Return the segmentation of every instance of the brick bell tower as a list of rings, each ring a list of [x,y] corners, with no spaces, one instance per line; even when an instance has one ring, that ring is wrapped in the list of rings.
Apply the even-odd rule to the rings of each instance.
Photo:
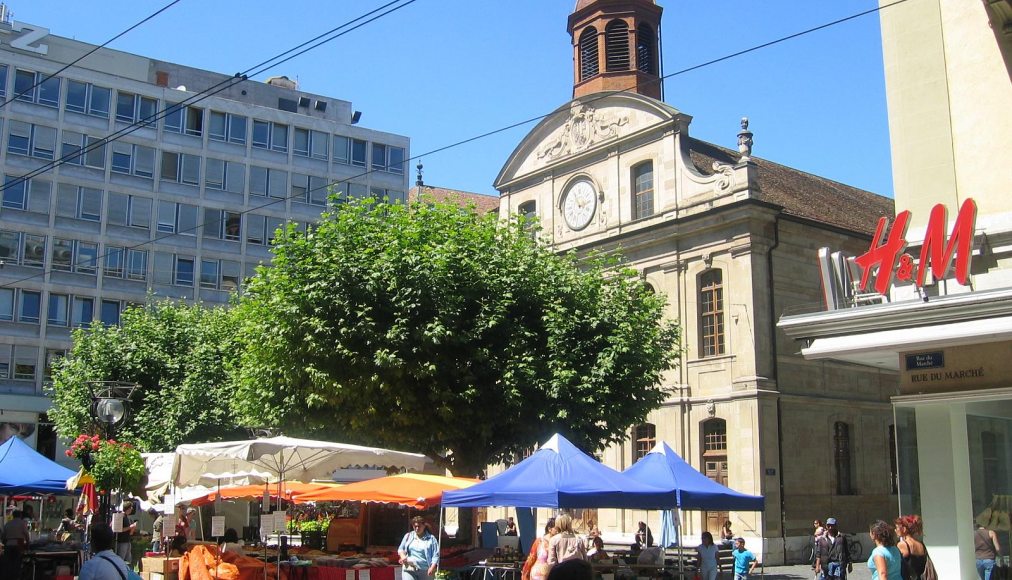
[[[602,91],[630,90],[659,100],[663,99],[660,75],[660,22],[663,9],[652,0],[578,0],[573,13],[568,17],[568,28],[574,49],[574,98]]]

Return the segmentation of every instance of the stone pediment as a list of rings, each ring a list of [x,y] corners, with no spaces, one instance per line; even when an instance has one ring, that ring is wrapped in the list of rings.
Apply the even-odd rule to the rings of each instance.
[[[621,93],[610,95],[603,93],[575,100],[559,108],[540,122],[521,142],[509,158],[495,181],[496,187],[539,171],[550,166],[567,161],[611,143],[618,142],[625,137],[655,128],[659,130],[669,122],[681,115],[677,110],[659,101],[636,94]]]

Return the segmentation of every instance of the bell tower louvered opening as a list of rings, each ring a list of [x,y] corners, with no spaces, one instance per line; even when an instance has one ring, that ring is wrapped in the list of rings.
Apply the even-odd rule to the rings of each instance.
[[[624,21],[616,20],[608,24],[606,30],[606,70],[610,72],[615,71],[624,71],[629,70],[630,66],[629,41],[628,26]]]
[[[631,91],[656,99],[662,99],[662,88],[659,77],[661,68],[659,31],[663,9],[652,0],[577,0],[574,12],[569,16],[567,29],[572,43],[574,98],[605,91]]]
[[[599,42],[597,29],[593,27],[588,27],[581,33],[579,43],[580,73],[579,80],[583,81],[599,74],[599,60],[598,42]]]

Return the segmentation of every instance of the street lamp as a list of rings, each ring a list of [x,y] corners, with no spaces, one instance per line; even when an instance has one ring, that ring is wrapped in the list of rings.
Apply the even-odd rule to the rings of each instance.
[[[115,381],[90,381],[86,383],[91,397],[90,414],[95,422],[105,426],[105,434],[107,439],[114,439],[116,428],[126,420],[129,410],[128,406],[129,400],[138,385],[134,383]],[[107,490],[100,497],[99,513],[106,522],[110,521],[111,515],[109,508],[109,491]]]

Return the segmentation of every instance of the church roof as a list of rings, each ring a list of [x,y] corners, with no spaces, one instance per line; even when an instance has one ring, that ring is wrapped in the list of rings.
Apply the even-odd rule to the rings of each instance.
[[[478,212],[482,214],[499,210],[499,197],[495,196],[453,189],[424,185],[419,188],[418,186],[411,188],[408,193],[409,202],[419,199],[419,192],[421,188],[421,195],[426,196],[438,202],[451,202],[463,206],[473,204]]]
[[[583,9],[588,7],[595,3],[601,0],[577,0],[576,5],[573,12],[578,12]],[[644,0],[650,4],[655,4],[654,0]],[[639,1],[645,1],[641,0]]]
[[[873,236],[879,217],[894,215],[894,200],[877,194],[757,157],[751,155],[750,160],[758,167],[759,200],[783,207],[785,213],[807,219],[832,225]],[[741,156],[738,152],[690,137],[688,143],[690,157],[698,172],[706,174],[713,174],[712,165],[715,161],[722,164],[736,164]]]

